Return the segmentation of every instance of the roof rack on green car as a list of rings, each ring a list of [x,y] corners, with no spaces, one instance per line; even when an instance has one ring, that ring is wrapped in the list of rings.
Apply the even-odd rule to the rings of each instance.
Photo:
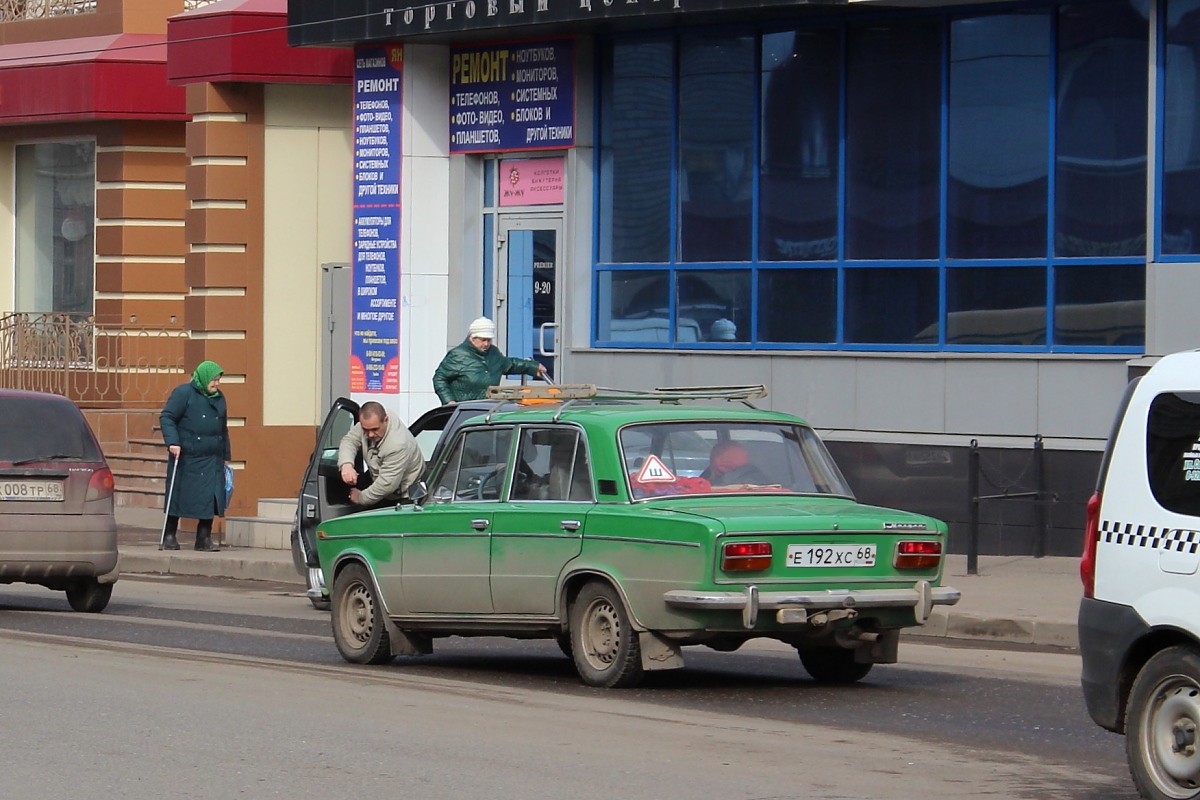
[[[503,402],[521,401],[538,402],[563,402],[563,408],[575,401],[655,401],[663,403],[679,403],[686,400],[715,400],[738,401],[754,409],[750,400],[764,397],[768,394],[765,385],[741,385],[674,387],[661,387],[650,390],[636,390],[600,387],[593,384],[558,384],[552,385],[529,384],[496,386],[488,387],[487,398]]]

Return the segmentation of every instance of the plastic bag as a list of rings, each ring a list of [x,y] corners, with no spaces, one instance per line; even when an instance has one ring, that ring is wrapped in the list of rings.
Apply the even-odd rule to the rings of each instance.
[[[227,463],[224,467],[226,499],[226,507],[228,507],[232,497],[234,486],[234,480],[233,469]]]

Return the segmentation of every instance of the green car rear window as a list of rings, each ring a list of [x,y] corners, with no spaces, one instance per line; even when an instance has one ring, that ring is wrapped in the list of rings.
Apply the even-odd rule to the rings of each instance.
[[[622,455],[632,497],[638,499],[679,495],[788,493],[793,494],[824,494],[850,497],[852,493],[828,452],[815,433],[805,426],[768,423],[673,422],[630,425],[620,431]]]

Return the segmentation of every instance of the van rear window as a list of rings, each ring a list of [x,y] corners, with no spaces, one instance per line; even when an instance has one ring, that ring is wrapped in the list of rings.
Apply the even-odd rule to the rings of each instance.
[[[103,459],[83,415],[70,402],[27,397],[2,397],[0,401],[0,462],[16,462],[33,459],[97,462]]]
[[[1147,472],[1152,493],[1160,505],[1172,512],[1196,516],[1200,514],[1200,393],[1164,393],[1155,397],[1150,406],[1147,428]]]

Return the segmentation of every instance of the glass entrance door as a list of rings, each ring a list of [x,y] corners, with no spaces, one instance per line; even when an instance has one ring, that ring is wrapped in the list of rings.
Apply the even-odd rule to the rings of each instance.
[[[498,244],[499,251],[496,301],[499,344],[506,355],[534,359],[545,365],[550,378],[555,380],[559,349],[561,317],[559,282],[563,220],[560,215],[531,217],[500,217]]]

